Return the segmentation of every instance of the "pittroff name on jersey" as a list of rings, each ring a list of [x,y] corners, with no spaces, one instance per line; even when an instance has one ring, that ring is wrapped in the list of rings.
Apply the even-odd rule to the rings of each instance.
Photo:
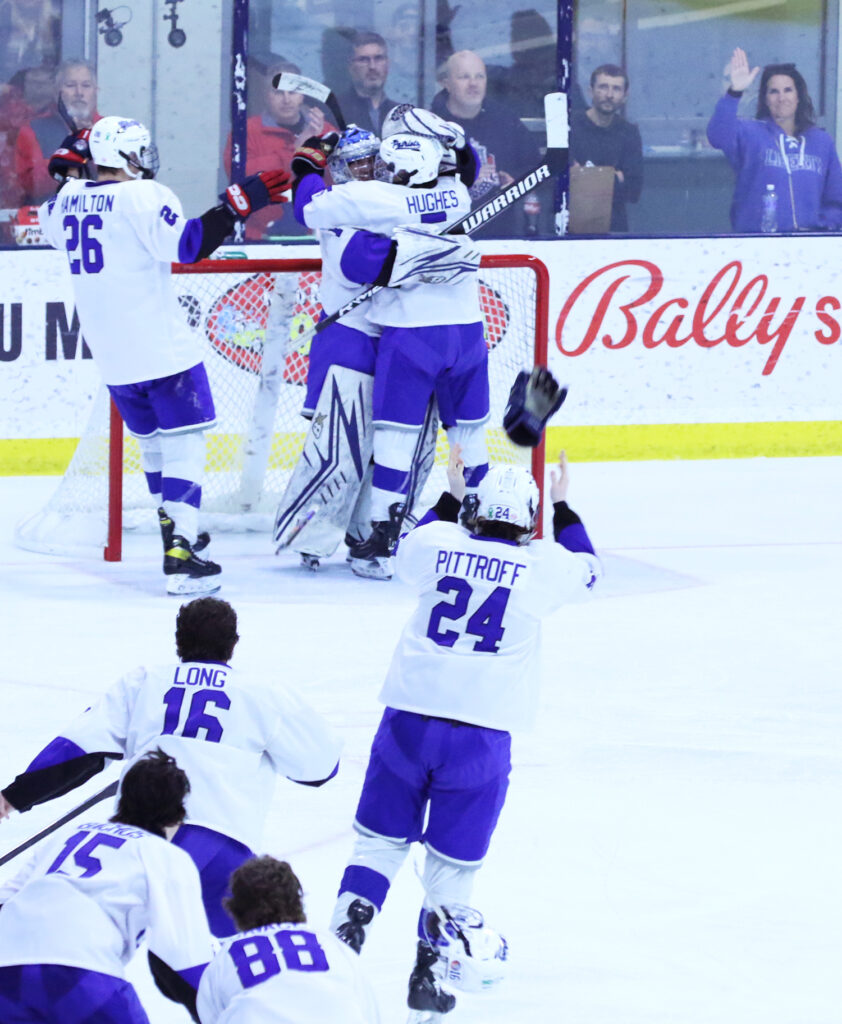
[[[466,577],[479,578],[490,583],[507,583],[511,585],[517,580],[522,570],[526,569],[526,564],[473,553],[443,549],[439,549],[436,559],[436,573],[442,572],[447,575],[455,574]]]

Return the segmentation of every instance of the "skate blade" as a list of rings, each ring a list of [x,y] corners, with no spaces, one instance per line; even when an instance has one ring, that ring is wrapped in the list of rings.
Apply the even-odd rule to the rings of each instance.
[[[318,556],[301,553],[300,558],[300,563],[301,567],[316,572],[320,567],[320,561]]]
[[[411,1010],[407,1019],[406,1024],[437,1024],[444,1021],[445,1015],[434,1011],[416,1010]]]
[[[379,580],[391,580],[393,573],[393,564],[391,558],[376,559],[372,561],[368,560],[348,558],[353,573],[358,576],[363,578]]]
[[[221,583],[219,574],[207,577],[191,577],[185,574],[174,574],[166,577],[166,591],[168,595],[179,596],[201,594],[206,595],[215,593],[221,589]]]

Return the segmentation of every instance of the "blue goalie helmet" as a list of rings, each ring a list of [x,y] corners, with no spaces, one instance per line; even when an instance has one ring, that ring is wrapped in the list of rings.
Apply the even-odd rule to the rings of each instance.
[[[341,135],[338,143],[328,159],[328,167],[335,184],[341,184],[353,180],[371,180],[374,173],[374,163],[380,147],[380,139],[371,132],[351,124]]]

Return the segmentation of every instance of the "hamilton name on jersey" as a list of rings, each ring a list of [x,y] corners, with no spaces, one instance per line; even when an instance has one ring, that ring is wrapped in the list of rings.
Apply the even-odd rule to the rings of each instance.
[[[111,194],[93,193],[78,193],[71,195],[59,195],[58,199],[61,213],[94,213],[111,212],[113,209],[115,196]]]

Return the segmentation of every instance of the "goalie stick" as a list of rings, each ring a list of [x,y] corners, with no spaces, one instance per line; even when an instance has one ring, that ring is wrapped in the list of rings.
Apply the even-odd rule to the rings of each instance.
[[[322,103],[331,111],[340,130],[345,131],[347,127],[347,123],[341,110],[337,97],[329,87],[311,78],[298,74],[283,72],[273,77],[272,84],[275,89],[280,91],[301,93]]]
[[[470,234],[499,215],[542,182],[561,172],[567,166],[569,130],[566,93],[548,93],[544,98],[547,135],[547,147],[543,163],[523,175],[482,205],[451,224],[443,234]],[[373,285],[357,295],[333,313],[325,317],[296,340],[300,344],[339,320],[368,300],[385,286]]]
[[[12,850],[0,857],[0,867],[25,851],[58,829],[96,804],[115,795],[118,788],[118,783],[116,780],[64,815]]]

